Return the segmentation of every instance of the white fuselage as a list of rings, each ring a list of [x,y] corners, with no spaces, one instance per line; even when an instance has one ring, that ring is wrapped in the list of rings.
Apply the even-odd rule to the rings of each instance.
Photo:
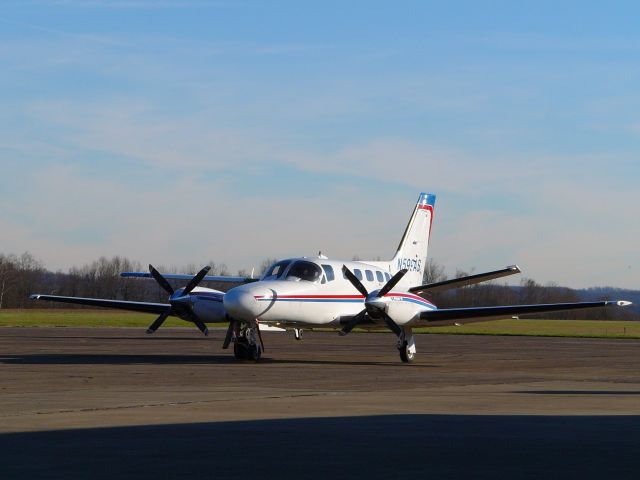
[[[341,266],[345,265],[360,278],[362,283],[370,293],[377,291],[391,278],[388,265],[381,262],[371,263],[334,261],[323,258],[308,258],[304,257],[283,261],[289,263],[276,275],[265,275],[262,280],[233,288],[224,295],[224,306],[227,313],[234,318],[247,321],[256,319],[260,322],[276,326],[338,327],[341,320],[356,315],[364,309],[365,298],[343,275]],[[386,306],[386,313],[397,320],[400,325],[406,324],[419,317],[421,311],[432,310],[436,307],[423,298],[395,288],[381,300]],[[316,265],[318,274],[312,280],[302,279],[294,274],[301,264],[312,270],[310,263]],[[385,325],[373,318],[369,326]]]

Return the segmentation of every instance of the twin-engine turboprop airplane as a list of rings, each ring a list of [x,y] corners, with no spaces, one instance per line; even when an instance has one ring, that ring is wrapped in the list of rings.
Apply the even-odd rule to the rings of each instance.
[[[324,256],[293,258],[279,261],[270,267],[259,280],[249,278],[207,276],[210,267],[205,267],[196,275],[163,275],[150,265],[150,273],[124,272],[123,277],[154,278],[169,295],[168,304],[34,294],[31,298],[43,300],[154,313],[159,315],[146,331],[151,334],[171,315],[193,323],[206,335],[206,323],[225,322],[229,324],[223,344],[225,350],[233,342],[235,358],[258,360],[264,350],[261,330],[295,330],[296,339],[300,339],[301,329],[319,327],[340,329],[340,335],[347,335],[354,327],[367,328],[386,327],[397,336],[397,346],[402,362],[412,362],[416,353],[416,344],[412,329],[416,327],[449,325],[511,317],[516,315],[601,307],[611,308],[631,305],[626,301],[609,301],[440,309],[419,294],[465,286],[520,273],[518,266],[510,266],[500,270],[429,284],[422,284],[434,211],[435,195],[422,193],[419,197],[395,255],[390,261],[343,261],[331,260]],[[199,282],[209,280],[243,283],[225,292],[199,287]],[[190,280],[185,287],[174,291],[167,279]]]

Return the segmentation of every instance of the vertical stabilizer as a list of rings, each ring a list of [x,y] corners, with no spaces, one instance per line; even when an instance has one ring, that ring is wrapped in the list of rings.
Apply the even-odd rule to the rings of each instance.
[[[426,193],[421,193],[399,245],[396,253],[391,263],[390,268],[393,273],[405,268],[409,270],[400,283],[410,286],[421,285],[427,258],[427,254],[432,222],[434,213],[435,195]]]

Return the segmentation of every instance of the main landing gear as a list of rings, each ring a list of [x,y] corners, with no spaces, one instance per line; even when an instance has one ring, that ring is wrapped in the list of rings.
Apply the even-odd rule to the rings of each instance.
[[[260,343],[256,340],[259,334],[257,331],[257,326],[248,326],[238,329],[233,344],[234,355],[236,359],[245,360],[257,361],[261,358],[262,350]]]
[[[417,350],[416,349],[415,340],[411,328],[402,327],[399,335],[398,336],[397,348],[398,348],[401,361],[405,363],[409,363],[413,361]]]

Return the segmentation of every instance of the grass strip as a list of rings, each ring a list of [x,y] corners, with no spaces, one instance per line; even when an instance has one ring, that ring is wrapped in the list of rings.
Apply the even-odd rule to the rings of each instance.
[[[596,338],[631,338],[640,339],[640,322],[625,321],[553,320],[507,319],[456,326],[415,328],[414,333],[445,334],[542,336]],[[0,310],[0,327],[134,327],[147,328],[157,316],[150,314],[109,310],[73,309],[27,309],[23,310]],[[162,327],[189,327],[189,323],[170,316]],[[226,326],[226,322],[218,324],[209,324],[210,327]]]

